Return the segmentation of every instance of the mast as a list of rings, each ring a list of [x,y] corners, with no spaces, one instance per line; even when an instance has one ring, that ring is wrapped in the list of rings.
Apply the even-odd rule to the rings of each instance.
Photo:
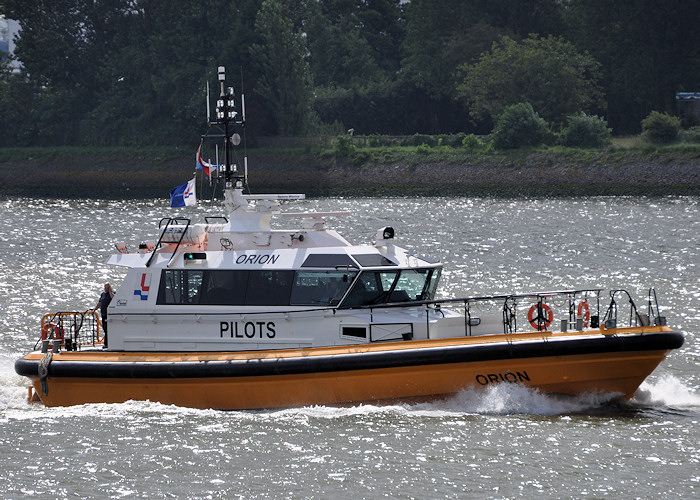
[[[233,87],[226,87],[225,82],[225,66],[218,66],[218,79],[220,83],[220,95],[216,105],[216,119],[209,125],[217,125],[223,127],[224,137],[224,173],[225,189],[228,190],[234,188],[243,188],[244,183],[247,183],[247,171],[242,175],[238,174],[236,165],[232,161],[232,146],[238,146],[241,141],[241,136],[235,132],[235,126],[243,126],[245,121],[245,116],[239,119],[235,103],[235,95]]]
[[[226,227],[228,231],[245,231],[249,232],[264,231],[270,231],[270,216],[274,213],[279,213],[279,200],[304,199],[304,194],[293,194],[243,195],[243,189],[247,186],[248,178],[248,171],[247,158],[244,153],[243,164],[243,171],[239,172],[237,166],[232,160],[232,147],[240,146],[241,136],[235,131],[236,127],[244,127],[246,118],[245,99],[241,92],[241,116],[236,110],[234,89],[225,85],[225,70],[224,66],[218,66],[218,79],[220,83],[220,94],[216,103],[215,120],[208,122],[210,126],[214,125],[223,132],[224,144],[224,155],[223,176],[219,173],[219,178],[224,177],[224,205],[229,213],[229,220]]]

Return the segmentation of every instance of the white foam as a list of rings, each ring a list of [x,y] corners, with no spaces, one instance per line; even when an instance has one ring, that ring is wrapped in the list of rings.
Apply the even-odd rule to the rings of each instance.
[[[700,395],[693,389],[689,387],[680,380],[670,374],[666,374],[657,380],[653,381],[645,381],[640,387],[633,398],[632,403],[645,406],[658,407],[668,407],[680,409],[700,409]]]
[[[28,379],[17,374],[14,369],[15,359],[21,356],[12,356],[5,354],[0,354],[0,410],[24,408],[27,404],[28,384]]]
[[[453,397],[441,403],[434,403],[452,411],[475,414],[497,415],[514,414],[554,415],[583,412],[597,408],[619,398],[620,394],[610,393],[589,393],[577,396],[566,396],[546,394],[541,392],[537,389],[518,384],[499,384],[485,389],[471,389],[462,391]]]
[[[599,408],[613,401],[619,400],[620,394],[614,393],[591,393],[573,397],[544,394],[538,390],[518,384],[499,384],[491,387],[465,390],[447,399],[425,403],[386,405],[362,405],[347,407],[316,406],[294,409],[287,409],[266,413],[267,417],[275,419],[318,418],[330,419],[361,415],[382,414],[391,414],[415,417],[445,417],[469,414],[495,415],[514,414],[554,415],[583,412]]]

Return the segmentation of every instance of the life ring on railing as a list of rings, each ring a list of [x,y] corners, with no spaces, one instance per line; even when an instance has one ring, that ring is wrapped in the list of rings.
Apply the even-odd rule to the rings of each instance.
[[[549,328],[553,320],[553,312],[550,306],[544,303],[539,303],[539,302],[532,305],[529,310],[527,318],[532,327],[537,330],[543,330]],[[537,313],[538,309],[540,309],[541,313]]]
[[[589,304],[584,300],[579,302],[577,309],[577,318],[583,318],[583,326],[588,328],[591,316]]]
[[[49,322],[42,327],[41,334],[41,340],[47,340],[51,339],[63,341],[64,335],[64,330],[53,322]]]

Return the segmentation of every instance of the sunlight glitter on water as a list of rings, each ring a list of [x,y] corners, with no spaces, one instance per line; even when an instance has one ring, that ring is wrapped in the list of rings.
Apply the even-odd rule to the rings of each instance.
[[[643,304],[649,287],[654,285],[670,325],[687,332],[685,346],[669,356],[630,401],[619,402],[601,394],[569,398],[546,395],[520,386],[504,385],[480,391],[466,390],[446,400],[419,404],[312,407],[267,411],[227,412],[188,409],[146,402],[54,408],[26,404],[26,381],[14,373],[13,361],[35,344],[41,315],[53,309],[93,306],[105,280],[119,284],[123,271],[104,265],[117,240],[132,246],[154,237],[161,216],[185,215],[197,220],[221,211],[209,202],[182,210],[169,209],[165,200],[121,201],[79,200],[64,202],[25,199],[0,201],[5,224],[0,230],[0,266],[7,270],[0,279],[0,460],[0,497],[21,497],[283,497],[348,498],[390,496],[409,498],[653,497],[662,491],[666,497],[699,497],[700,441],[700,348],[699,261],[700,198],[610,198],[539,200],[506,200],[451,198],[397,199],[311,199],[292,205],[291,210],[352,211],[352,217],[328,219],[328,225],[354,243],[372,244],[378,228],[395,226],[398,244],[418,254],[441,260],[446,265],[440,294],[445,297],[585,287],[624,287]]]

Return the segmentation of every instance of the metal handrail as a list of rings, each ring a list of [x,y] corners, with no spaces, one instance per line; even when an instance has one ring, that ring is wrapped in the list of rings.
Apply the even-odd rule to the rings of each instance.
[[[166,221],[165,227],[163,229],[160,233],[159,238],[152,251],[151,255],[146,263],[146,267],[150,267],[150,265],[162,243],[167,230],[170,225],[179,225],[180,222],[186,222],[184,230],[180,232],[180,237],[172,254],[171,259],[174,257],[177,250],[180,246],[191,223],[191,220],[187,218],[178,218],[164,217],[159,222],[159,228],[161,228],[164,221]]]
[[[41,333],[52,324],[62,332],[61,339],[47,339],[54,342],[60,340],[61,346],[69,350],[78,350],[81,346],[88,345],[92,346],[104,343],[104,328],[100,319],[93,309],[88,309],[84,311],[61,311],[45,314],[41,319]],[[41,334],[34,347],[36,349],[42,340],[43,334]],[[86,327],[90,328],[87,338],[80,332],[84,332]]]
[[[421,314],[425,314],[426,328],[429,335],[431,322],[436,314],[444,316],[446,312],[458,305],[464,316],[464,336],[472,336],[483,317],[479,312],[486,310],[484,304],[490,302],[491,311],[501,311],[501,327],[499,332],[498,322],[490,323],[495,327],[492,333],[513,334],[518,332],[518,318],[526,314],[527,306],[533,307],[547,305],[565,313],[560,318],[562,332],[570,326],[580,330],[584,327],[610,329],[618,328],[619,299],[621,295],[628,299],[630,310],[629,326],[647,326],[627,290],[620,289],[609,291],[610,302],[607,306],[603,320],[599,323],[601,308],[601,289],[597,288],[509,294],[388,303],[341,308],[334,306],[277,311],[281,315],[301,314],[324,310],[330,314],[355,314],[366,310],[373,319],[378,312],[394,309],[412,309]],[[43,315],[41,322],[42,330],[48,323],[54,323],[68,333],[65,337],[72,337],[76,350],[82,346],[99,344],[104,341],[103,326],[97,315],[92,309],[81,312],[60,312]],[[224,311],[199,311],[199,315],[253,316],[262,314],[271,315],[271,310],[247,310],[239,312],[230,310]],[[530,324],[535,331],[554,330],[554,321],[547,318],[526,318],[524,325]],[[585,326],[576,306],[583,300],[589,302],[590,318]],[[665,325],[665,317],[660,317],[655,292],[651,292],[655,302],[656,311],[650,310],[650,315],[655,316],[655,325]],[[163,312],[164,315],[191,314],[186,312]],[[88,324],[90,328],[90,335],[86,338],[82,334]],[[63,348],[64,339],[60,339]]]

